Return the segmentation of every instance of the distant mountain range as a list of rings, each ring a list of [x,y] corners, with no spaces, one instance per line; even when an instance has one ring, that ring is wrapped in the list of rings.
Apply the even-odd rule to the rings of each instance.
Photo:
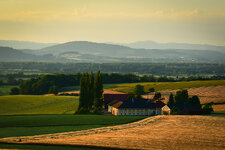
[[[138,41],[140,42],[135,42],[126,44],[122,44],[122,45],[127,46],[132,48],[136,48],[153,49],[178,49],[195,50],[210,50],[224,52],[225,54],[225,46],[219,46],[203,44],[196,44],[180,43],[159,43],[152,41]]]
[[[3,62],[11,62],[20,61],[20,62],[24,61],[28,62],[26,61],[41,62],[39,61],[46,62],[54,62],[65,61],[62,59],[63,60],[58,59],[50,54],[42,55],[40,56],[32,54],[26,53],[25,53],[21,50],[19,50],[7,47],[0,47],[0,61]]]
[[[50,46],[55,45],[57,44],[55,43],[42,43],[34,42],[22,41],[6,40],[0,40],[0,46],[3,47],[10,47],[16,49],[29,49],[34,50],[39,49]]]
[[[205,51],[202,46],[196,45],[195,47],[199,47],[195,49],[193,45],[192,49],[189,49],[187,45],[182,48],[169,48],[169,47],[165,49],[161,47],[160,49],[152,48],[152,49],[144,47],[144,45],[139,42],[129,44],[129,46],[101,43],[97,43],[85,41],[76,41],[60,44],[53,44],[49,46],[35,50],[31,50],[24,48],[19,50],[14,48],[4,47],[0,47],[0,61],[23,61],[62,62],[91,62],[95,63],[118,62],[162,62],[179,63],[183,62],[200,63],[225,63],[225,48],[214,46],[213,50],[208,47]],[[141,46],[138,48],[131,48],[135,46]],[[150,45],[145,43],[145,46]],[[179,47],[179,45],[176,46]],[[152,42],[147,42],[148,43]]]

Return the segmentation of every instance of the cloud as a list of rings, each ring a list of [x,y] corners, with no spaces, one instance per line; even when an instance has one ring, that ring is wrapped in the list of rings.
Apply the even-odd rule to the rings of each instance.
[[[109,13],[103,12],[91,12],[87,11],[79,13],[75,13],[80,15],[78,16],[81,18],[95,18],[99,19],[112,18],[132,18],[136,19],[137,18],[141,18],[145,19],[152,18],[171,19],[176,19],[180,18],[189,17],[199,16],[199,10],[197,9],[195,9],[187,11],[174,11],[176,10],[172,8],[168,10],[159,10],[152,12],[143,13],[125,12],[113,12]]]

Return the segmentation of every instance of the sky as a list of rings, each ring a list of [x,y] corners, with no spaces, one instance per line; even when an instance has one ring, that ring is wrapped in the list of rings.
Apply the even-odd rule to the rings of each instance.
[[[104,42],[127,43],[137,41],[151,40],[163,43],[171,42],[184,43],[197,43],[202,44],[225,45],[225,0],[0,0],[0,40],[14,40],[25,41],[61,43],[71,41],[83,41]]]

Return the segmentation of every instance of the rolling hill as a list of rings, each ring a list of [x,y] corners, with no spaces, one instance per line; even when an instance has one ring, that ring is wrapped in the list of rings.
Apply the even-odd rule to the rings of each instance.
[[[43,48],[39,50],[18,50],[10,48],[2,47],[0,49],[0,53],[3,54],[0,58],[2,62],[3,61],[29,61],[28,60],[41,62],[90,62],[94,63],[133,62],[150,62],[181,63],[216,63],[225,63],[225,53],[217,51],[209,50],[199,50],[191,49],[193,50],[175,49],[136,49],[124,46],[112,44],[98,43],[91,42],[85,41],[75,41],[73,42],[69,42],[55,45]]]
[[[97,43],[84,41],[73,41],[75,42],[70,42],[56,45],[44,48],[35,52],[35,54],[51,54],[58,57],[62,54],[66,52],[71,53],[75,52],[81,54],[84,59],[86,55],[94,58],[98,57],[102,57],[103,62],[225,62],[225,54],[216,51],[204,50],[198,50],[168,49],[136,49],[118,45],[101,43]]]
[[[217,149],[224,149],[225,131],[224,125],[225,121],[224,117],[200,116],[187,116],[172,115],[170,116],[161,116],[149,117],[145,119],[132,123],[121,125],[109,127],[105,127],[81,131],[68,132],[42,135],[30,136],[1,138],[0,140],[1,142],[10,143],[44,145],[49,145],[78,146],[87,148],[108,149],[194,149],[202,149],[206,150]]]
[[[48,96],[22,95],[18,95],[16,96],[0,96],[0,103],[1,107],[0,111],[0,115],[15,115],[34,114],[74,114],[78,107],[79,102],[77,97],[71,96]]]
[[[167,43],[160,43],[152,41],[137,41],[139,42],[134,42],[126,44],[122,44],[122,45],[127,46],[133,48],[137,48],[154,49],[177,49],[194,50],[192,49],[199,50],[208,50],[219,51],[225,53],[225,46],[219,46],[204,44],[197,44],[181,43],[171,43],[173,42]]]
[[[19,50],[8,47],[0,47],[0,61],[3,62],[22,62],[26,61],[41,62],[57,62],[64,61],[63,59],[57,58],[54,56],[50,54],[40,55],[39,56],[34,54],[32,54],[31,50]],[[26,51],[30,51],[28,53],[24,52]]]
[[[43,43],[33,42],[23,41],[7,40],[0,40],[0,46],[5,47],[10,47],[16,49],[29,49],[34,50],[39,49],[50,46],[57,44],[55,43]]]

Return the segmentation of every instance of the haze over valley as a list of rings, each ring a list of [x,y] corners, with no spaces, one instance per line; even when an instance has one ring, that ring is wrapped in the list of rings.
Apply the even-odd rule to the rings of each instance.
[[[20,42],[16,41],[6,42],[1,45],[4,41],[0,41],[0,50],[1,54],[0,59],[7,62],[12,61],[26,61],[49,62],[90,62],[94,63],[119,62],[156,62],[179,63],[186,62],[197,63],[201,63],[205,62],[210,63],[220,62],[225,62],[225,47],[220,46],[216,46],[195,44],[158,44],[152,45],[153,42],[149,41],[126,44],[126,46],[115,44],[100,43],[84,41],[76,41],[59,44],[45,43],[40,43]],[[27,49],[28,45],[32,49]],[[35,49],[38,47],[43,47],[39,49]],[[7,47],[1,47],[3,46],[9,46]],[[18,47],[21,49],[16,49]],[[136,47],[138,48],[131,48]]]

